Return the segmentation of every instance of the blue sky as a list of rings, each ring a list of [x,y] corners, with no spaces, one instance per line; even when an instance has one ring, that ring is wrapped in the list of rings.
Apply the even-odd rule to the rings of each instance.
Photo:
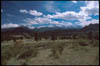
[[[72,26],[74,27],[81,26],[83,27],[88,25],[91,24],[99,23],[99,2],[97,1],[2,1],[1,4],[1,25],[2,23],[1,27],[4,28],[17,27],[23,25],[33,29],[33,28],[38,27],[36,28],[47,27],[52,27],[56,26],[61,27],[68,27]]]

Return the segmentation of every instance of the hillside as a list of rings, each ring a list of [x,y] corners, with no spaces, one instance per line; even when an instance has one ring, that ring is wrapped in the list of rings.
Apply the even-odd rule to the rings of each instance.
[[[43,33],[44,34],[46,35],[47,34],[48,35],[54,33],[59,34],[59,35],[63,33],[74,33],[81,32],[85,33],[83,32],[94,31],[99,31],[99,24],[91,24],[88,26],[86,26],[81,29],[80,27],[80,29],[78,28],[79,29],[74,28],[70,29],[72,28],[68,28],[54,27],[49,27],[39,28],[31,29],[27,27],[22,26],[15,28],[9,28],[1,29],[1,34],[7,34],[14,35],[12,34],[16,35],[20,35],[19,34],[21,35],[26,34],[30,35],[34,35],[35,32],[37,32],[41,34]],[[46,33],[46,34],[45,34],[45,33]]]
[[[90,24],[90,25],[83,28],[82,31],[99,31],[99,24]]]

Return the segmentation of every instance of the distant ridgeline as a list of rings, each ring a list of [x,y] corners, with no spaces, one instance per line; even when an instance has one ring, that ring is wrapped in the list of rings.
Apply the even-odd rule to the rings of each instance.
[[[85,26],[82,30],[83,31],[99,31],[99,24],[90,24],[89,26]]]
[[[9,35],[20,35],[29,36],[33,37],[36,32],[39,36],[49,36],[53,34],[60,36],[61,35],[65,35],[78,34],[83,34],[91,31],[95,32],[99,32],[99,24],[91,24],[89,25],[84,27],[80,29],[76,29],[72,28],[73,29],[69,28],[71,29],[66,28],[54,27],[47,27],[49,28],[45,27],[44,28],[40,28],[36,29],[38,28],[34,29],[30,29],[26,27],[22,26],[14,28],[7,28],[1,29],[1,35],[2,33],[1,37],[2,36],[6,35],[4,36]]]

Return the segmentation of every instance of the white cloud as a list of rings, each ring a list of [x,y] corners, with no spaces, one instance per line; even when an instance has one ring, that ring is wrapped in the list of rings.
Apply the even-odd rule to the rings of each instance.
[[[46,16],[42,17],[38,17],[33,19],[29,18],[28,18],[24,20],[27,24],[25,25],[30,25],[39,24],[49,24],[48,27],[50,26],[53,27],[54,25],[60,27],[73,27],[71,26],[76,27],[79,25],[82,26],[86,26],[86,25],[98,23],[99,21],[95,19],[93,19],[90,21],[84,20],[87,18],[83,19],[79,19],[80,22],[76,22],[76,24],[72,24],[71,22],[59,21],[61,22],[57,21],[53,20],[54,19],[46,18]],[[47,27],[44,25],[42,26],[39,27]],[[88,19],[90,19],[89,17]],[[57,17],[58,17],[58,16],[57,15]],[[54,18],[54,17],[53,16],[53,18]]]
[[[72,1],[73,3],[77,3],[77,1]]]
[[[37,24],[39,24],[33,20],[35,19],[29,18],[22,20],[26,22],[25,26],[26,25]]]
[[[43,17],[38,17],[34,18],[28,18],[23,21],[27,22],[23,25],[27,26],[38,25],[39,25],[41,26],[38,26],[38,28],[45,27],[54,27],[52,26],[56,25],[60,23],[57,21],[55,21],[51,19]],[[42,24],[42,27],[41,25]],[[48,25],[45,25],[46,24]],[[30,28],[31,28],[31,27],[30,26]],[[34,27],[33,26],[33,28],[34,28]]]
[[[61,21],[63,22],[58,22],[60,23],[55,26],[62,27],[69,27],[73,25],[71,22],[67,22]]]
[[[94,24],[98,22],[97,20],[93,19],[92,19],[93,18],[89,16],[92,15],[99,15],[99,2],[97,1],[85,1],[86,5],[87,6],[81,7],[79,8],[82,9],[78,12],[71,11],[61,12],[63,13],[59,12],[55,12],[57,13],[52,15],[48,14],[47,16],[44,16],[50,18],[54,19],[58,19],[71,20],[78,20],[81,22],[77,22],[82,26],[89,25],[90,24]],[[91,19],[93,20],[92,21],[88,21],[86,20]],[[61,22],[60,24],[62,24]],[[94,21],[94,22],[93,23],[93,21]],[[64,24],[64,23],[63,22],[63,24]]]
[[[33,26],[28,26],[28,28],[32,29],[36,28]]]
[[[52,19],[43,17],[44,18],[39,17],[37,18],[33,18],[35,19],[28,18],[24,20],[27,24],[25,25],[29,25],[42,24],[48,24],[48,27],[53,27],[54,25],[56,26],[63,27],[61,26],[68,27],[74,25],[70,22],[66,22],[62,21],[61,22],[53,20]],[[46,27],[44,25],[40,27]]]
[[[83,26],[87,26],[91,24],[99,24],[99,20],[93,19],[89,21],[86,21],[76,22],[76,25],[79,25],[85,27]]]
[[[26,25],[39,24],[58,24],[58,21],[55,21],[51,19],[43,17],[38,17],[37,19],[37,17],[33,19],[32,18],[28,18],[24,20],[27,24]]]
[[[28,13],[28,11],[24,9],[21,9],[20,12],[23,13]]]
[[[89,9],[94,8],[99,8],[99,1],[85,1],[85,2]]]
[[[38,28],[43,28],[43,27],[55,27],[56,26],[56,27],[70,27],[74,25],[71,22],[64,22],[63,20],[62,22],[57,22],[57,21],[56,22],[54,20],[53,23],[50,24],[48,26],[47,25],[42,25],[42,26],[40,26]],[[56,23],[57,22],[57,23]]]
[[[38,16],[44,15],[42,16],[44,17],[39,17],[33,18],[35,19],[29,18],[24,20],[27,24],[26,25],[41,24],[50,24],[51,28],[53,25],[52,24],[56,25],[57,26],[65,26],[65,27],[69,26],[73,26],[75,25],[70,22],[63,22],[65,21],[59,22],[52,19],[56,19],[69,20],[79,20],[79,22],[76,22],[76,25],[86,26],[86,25],[98,23],[98,20],[94,19],[93,20],[91,16],[90,18],[90,15],[99,15],[99,6],[97,5],[99,5],[98,1],[85,1],[86,6],[83,6],[79,8],[82,9],[78,12],[72,11],[58,12],[55,11],[53,6],[54,2],[52,1],[49,3],[48,1],[48,6],[45,6],[48,12],[49,11],[56,12],[56,13],[52,15],[50,14],[46,15],[46,16],[41,13],[42,12],[38,12],[35,10],[31,10],[27,12],[31,15]],[[92,21],[87,21],[87,19],[91,19],[91,20]],[[77,3],[77,1],[73,1],[71,2]],[[45,26],[40,26],[43,27]]]
[[[4,24],[0,27],[3,28],[8,28],[15,27],[19,27],[19,25],[17,24],[10,23],[8,24]]]
[[[37,18],[33,20],[39,24],[47,24],[51,23],[51,19],[45,18],[40,18],[42,17],[38,18]]]
[[[56,12],[56,14],[54,15],[50,15],[50,14],[44,17],[46,17],[56,19],[61,19],[68,20],[72,20],[83,19],[84,17],[80,14],[73,11],[66,11],[68,12],[59,13],[61,12]]]
[[[99,15],[99,2],[97,1],[85,1],[86,5],[87,6],[82,7],[84,6],[80,7],[81,10],[79,12],[71,11],[67,11],[60,13],[62,12],[55,12],[57,13],[52,15],[48,14],[46,17],[55,19],[59,19],[70,20],[75,20],[84,19],[85,20],[90,19],[92,18],[88,15]],[[72,2],[74,2],[73,0]]]
[[[30,15],[37,16],[39,16],[44,15],[40,12],[37,12],[36,10],[31,10],[29,11]]]
[[[82,26],[82,27],[86,26],[90,24],[94,24],[99,23],[99,20],[93,19],[89,21],[83,20],[81,18],[80,22],[75,22],[75,24],[70,23],[72,22],[59,21],[61,22],[57,21],[47,18],[39,18],[41,17],[33,19],[29,18],[23,21],[27,22],[26,23],[26,26],[30,26],[29,27],[34,29],[36,27],[32,27],[32,25],[39,24],[37,25],[42,24],[48,24],[48,26],[46,25],[39,26],[38,28],[45,27],[52,27],[56,26],[61,27],[73,27]]]
[[[38,28],[45,27],[48,25],[48,27],[53,27],[54,25],[57,26],[61,27],[62,26],[68,27],[72,25],[72,23],[71,22],[67,22],[61,21],[63,22],[56,21],[48,18],[42,17],[44,18],[39,17],[37,18],[33,18],[35,19],[28,18],[23,21],[25,21],[27,26],[29,26],[39,24],[37,25],[42,24],[48,24],[46,25],[41,26]]]
[[[1,9],[1,14],[3,11],[3,9]]]
[[[24,9],[20,9],[22,10],[19,10],[19,12],[29,14],[35,16],[39,16],[44,15],[42,13],[35,10],[29,10],[29,11]]]
[[[87,6],[81,7],[80,6],[81,10],[80,12],[85,14],[86,15],[99,15],[99,2],[97,1],[85,1],[86,5]]]

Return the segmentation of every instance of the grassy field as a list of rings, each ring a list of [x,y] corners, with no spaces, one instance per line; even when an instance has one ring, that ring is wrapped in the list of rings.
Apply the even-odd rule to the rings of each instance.
[[[99,41],[97,40],[93,40],[93,42],[89,40],[80,39],[74,40],[63,40],[59,39],[54,41],[48,40],[42,39],[44,40],[38,41],[37,42],[32,39],[25,39],[24,38],[23,43],[22,42],[19,46],[15,47],[13,41],[9,41],[7,42],[5,41],[1,43],[1,59],[2,65],[99,65]]]

